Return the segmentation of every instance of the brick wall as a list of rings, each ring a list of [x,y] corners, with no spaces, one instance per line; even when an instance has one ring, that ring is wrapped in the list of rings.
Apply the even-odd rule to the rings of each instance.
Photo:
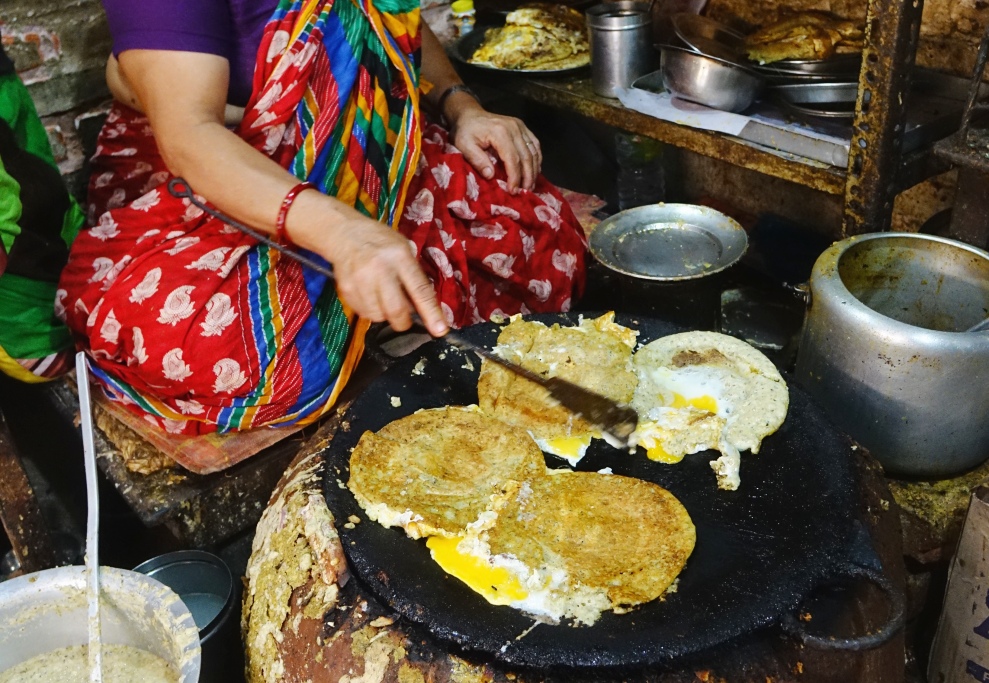
[[[20,76],[28,87],[47,129],[61,169],[73,191],[78,194],[85,184],[85,149],[89,149],[105,113],[108,96],[104,76],[105,63],[110,50],[110,37],[100,0],[3,0],[0,9],[0,36],[5,50],[14,61]]]

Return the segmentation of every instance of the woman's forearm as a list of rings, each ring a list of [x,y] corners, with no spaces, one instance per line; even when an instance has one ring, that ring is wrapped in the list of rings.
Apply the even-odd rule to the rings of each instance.
[[[450,87],[463,82],[450,61],[442,45],[424,21],[422,27],[422,77],[434,86],[426,96],[426,100],[435,107],[439,105],[439,100]],[[456,92],[449,96],[443,104],[444,111],[438,112],[453,125],[462,112],[469,109],[481,109],[480,105],[469,92]]]

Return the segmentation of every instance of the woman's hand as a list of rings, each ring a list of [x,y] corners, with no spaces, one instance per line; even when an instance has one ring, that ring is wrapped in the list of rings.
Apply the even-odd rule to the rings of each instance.
[[[541,168],[542,154],[539,141],[520,119],[486,112],[468,93],[454,93],[445,104],[446,115],[451,124],[452,142],[484,178],[491,179],[494,174],[494,166],[489,156],[489,151],[494,153],[505,166],[509,190],[516,194],[521,189],[532,190]]]

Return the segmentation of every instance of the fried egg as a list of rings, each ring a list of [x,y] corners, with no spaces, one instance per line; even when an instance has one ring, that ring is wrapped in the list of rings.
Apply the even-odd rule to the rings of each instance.
[[[730,336],[708,332],[687,332],[658,339],[642,348],[634,355],[633,362],[639,381],[632,404],[641,417],[633,440],[644,447],[649,458],[658,462],[677,463],[686,455],[710,449],[721,451],[722,457],[712,463],[721,489],[736,490],[740,483],[740,451],[758,452],[762,439],[776,431],[783,422],[788,408],[788,393],[785,382],[770,360],[750,345]]]

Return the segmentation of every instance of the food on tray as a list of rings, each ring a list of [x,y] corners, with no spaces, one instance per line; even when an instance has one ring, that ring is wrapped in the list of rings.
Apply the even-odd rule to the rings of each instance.
[[[826,59],[836,54],[859,52],[863,47],[864,34],[861,28],[853,22],[839,18],[825,12],[808,11],[792,14],[749,35],[744,42],[748,58],[763,64],[789,59],[816,60]]]
[[[466,526],[476,520],[488,505],[492,496],[514,481],[522,481],[543,474],[545,469],[543,455],[529,436],[469,407],[445,407],[421,411],[392,422],[377,433],[365,432],[352,453],[348,486],[370,518],[387,527],[400,526],[413,538],[437,534],[444,535],[461,534]]]
[[[505,604],[554,622],[567,617],[586,625],[593,624],[605,610],[620,612],[662,596],[679,576],[695,544],[695,528],[686,510],[672,494],[653,483],[615,475],[564,471],[533,479],[494,502],[491,512],[470,529],[463,540],[433,538],[426,543],[441,566],[496,604]]]
[[[535,3],[524,5],[508,14],[503,28],[493,28],[486,31],[484,41],[469,59],[470,63],[511,70],[555,70],[573,68],[589,64],[590,56],[583,15],[578,11],[563,5]]]
[[[560,377],[622,403],[631,403],[637,381],[631,361],[631,354],[636,342],[637,332],[614,323],[614,313],[609,313],[593,320],[582,320],[577,327],[547,326],[539,322],[523,320],[518,316],[500,332],[495,352],[503,357],[545,377]],[[543,450],[565,458],[574,465],[583,456],[592,438],[601,436],[590,424],[548,398],[546,389],[491,362],[483,361],[478,384],[478,398],[481,409],[491,416],[529,432]]]
[[[736,490],[739,484],[739,452],[745,450],[757,453],[763,439],[778,430],[785,418],[790,398],[785,382],[771,361],[749,344],[729,336],[711,332],[686,332],[661,338],[641,348],[633,358],[638,384],[632,404],[640,416],[639,425],[633,438],[645,448],[650,459],[670,463],[679,462],[685,455],[709,449],[719,450],[723,455],[711,464],[716,473],[720,489]]]

